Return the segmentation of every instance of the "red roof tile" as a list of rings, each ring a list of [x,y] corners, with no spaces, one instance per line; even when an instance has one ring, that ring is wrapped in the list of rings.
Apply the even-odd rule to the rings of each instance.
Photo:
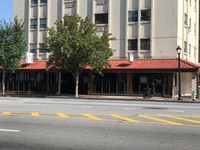
[[[158,69],[167,70],[171,70],[178,69],[178,63],[177,59],[137,59],[139,60],[134,60],[134,62],[132,63],[127,60],[111,60],[109,61],[111,66],[109,69],[112,70],[112,69],[117,70],[122,70],[126,69],[131,70],[160,70]],[[46,68],[46,62],[44,61],[36,61],[31,64],[26,64],[25,62],[21,62],[21,69],[24,70],[45,70]],[[192,70],[198,70],[200,66],[189,62],[184,60],[181,60],[181,69]],[[85,67],[88,69],[89,69],[89,67]]]
[[[44,61],[36,61],[31,64],[28,64],[24,62],[22,62],[20,63],[21,67],[20,69],[23,70],[45,70],[46,68],[46,62]]]
[[[135,62],[131,63],[127,60],[110,60],[111,69],[143,69],[147,70],[145,69],[178,69],[178,63],[177,59],[140,59],[136,60],[133,61]],[[182,70],[183,69],[198,69],[200,66],[197,65],[189,62],[187,61],[181,60],[180,65]]]

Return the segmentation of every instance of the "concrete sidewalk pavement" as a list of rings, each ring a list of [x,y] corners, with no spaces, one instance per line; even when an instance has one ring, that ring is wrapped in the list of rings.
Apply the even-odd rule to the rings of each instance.
[[[177,100],[177,98],[173,98],[161,97],[156,97],[144,98],[140,96],[130,96],[122,95],[124,96],[119,95],[121,96],[101,95],[79,95],[79,98],[90,99],[99,99],[114,100],[130,100],[145,101],[162,101],[175,102],[200,102],[200,99],[195,99],[197,100],[193,101],[191,97],[187,96],[189,97],[184,96],[186,97],[182,97],[182,100]]]
[[[144,98],[141,96],[123,95],[112,95],[94,94],[80,94],[78,98],[79,99],[85,99],[102,100],[117,100],[134,101],[156,101],[173,102],[187,102],[200,103],[200,99],[196,99],[195,101],[192,101],[192,98],[188,96],[187,97],[185,96],[182,97],[182,100],[177,100],[177,98],[159,97],[154,97]],[[29,93],[18,94],[11,93],[7,94],[3,97],[28,97],[45,98],[51,98],[68,99],[76,99],[74,95],[60,94],[56,94],[38,93],[31,93],[27,94]]]

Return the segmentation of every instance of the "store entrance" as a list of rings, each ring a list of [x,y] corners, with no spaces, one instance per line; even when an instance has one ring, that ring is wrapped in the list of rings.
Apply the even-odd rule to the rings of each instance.
[[[150,90],[151,96],[162,96],[170,94],[168,92],[170,91],[166,91],[166,88],[168,81],[167,75],[165,74],[133,74],[132,77],[132,93],[135,94],[143,95],[145,90],[147,89]],[[167,83],[165,83],[166,81]]]
[[[152,79],[152,83],[151,87],[153,91],[153,95],[156,96],[163,96],[164,95],[163,90],[164,86],[163,88],[163,76],[158,75],[154,75]]]

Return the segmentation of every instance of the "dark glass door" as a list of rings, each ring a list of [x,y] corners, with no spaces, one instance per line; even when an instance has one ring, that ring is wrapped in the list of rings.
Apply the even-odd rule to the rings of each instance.
[[[154,90],[153,95],[158,96],[163,96],[163,75],[154,75],[153,78],[153,92]]]

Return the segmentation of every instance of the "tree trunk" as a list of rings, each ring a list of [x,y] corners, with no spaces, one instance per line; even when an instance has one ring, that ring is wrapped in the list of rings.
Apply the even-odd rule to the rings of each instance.
[[[2,81],[2,94],[4,97],[5,93],[5,70],[3,68]]]
[[[76,84],[75,97],[78,98],[78,90],[79,78],[79,74],[76,74],[75,78],[76,80]]]

